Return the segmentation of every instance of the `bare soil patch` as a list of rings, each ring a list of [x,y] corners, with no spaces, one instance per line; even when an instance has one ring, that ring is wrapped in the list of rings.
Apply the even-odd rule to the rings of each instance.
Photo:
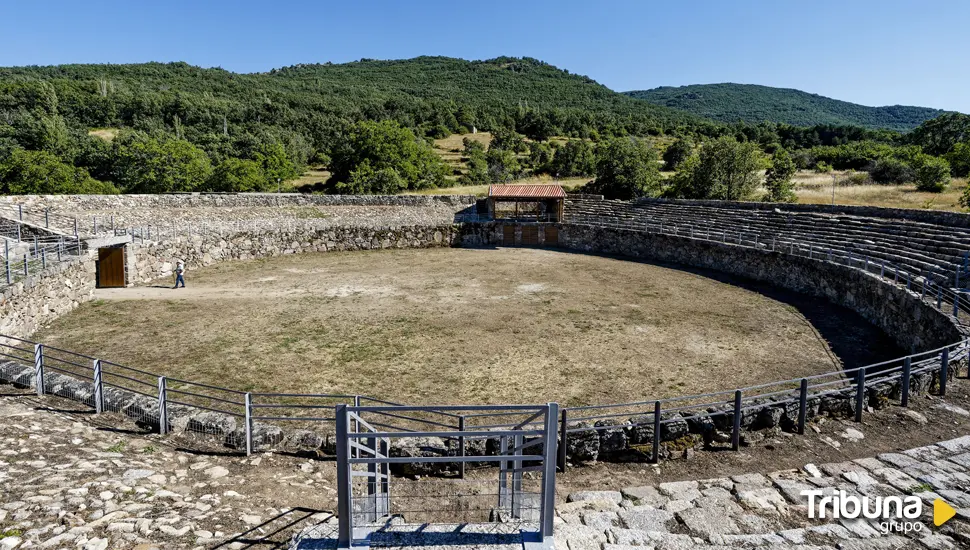
[[[798,295],[709,273],[613,258],[534,249],[437,249],[314,254],[221,264],[186,274],[188,289],[170,290],[166,279],[148,287],[97,292],[99,297],[34,335],[39,341],[161,374],[243,390],[365,394],[408,403],[442,404],[559,402],[567,406],[633,401],[712,391],[825,372],[901,355],[884,334],[847,310]]]

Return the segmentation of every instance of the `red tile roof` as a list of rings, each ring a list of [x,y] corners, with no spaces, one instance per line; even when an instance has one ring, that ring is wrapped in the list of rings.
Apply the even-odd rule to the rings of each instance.
[[[566,194],[560,185],[490,185],[488,197],[503,198],[551,199],[565,198]]]

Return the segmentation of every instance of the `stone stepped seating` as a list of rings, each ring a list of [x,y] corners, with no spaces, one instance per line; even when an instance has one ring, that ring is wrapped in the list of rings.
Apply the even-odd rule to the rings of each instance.
[[[772,242],[819,250],[865,258],[877,263],[885,261],[915,276],[933,273],[933,280],[953,284],[957,266],[961,264],[965,253],[970,250],[970,229],[905,220],[800,212],[786,212],[647,201],[638,203],[618,201],[567,201],[565,220],[568,223],[650,228],[656,232],[656,224],[663,224],[666,232],[676,228],[685,233],[692,227],[704,237],[709,230],[714,240],[721,240],[720,232],[729,239],[736,239],[739,231],[743,233],[745,242],[756,240],[769,248]]]

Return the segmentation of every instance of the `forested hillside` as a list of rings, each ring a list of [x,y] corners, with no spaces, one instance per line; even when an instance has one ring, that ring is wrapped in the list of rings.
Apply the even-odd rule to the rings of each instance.
[[[499,58],[487,61],[468,61],[437,56],[398,61],[362,60],[354,63],[299,65],[260,74],[237,74],[220,69],[205,69],[184,64],[84,65],[0,68],[0,153],[2,192],[42,191],[32,184],[41,172],[57,176],[43,179],[49,191],[111,191],[96,182],[110,182],[122,192],[276,189],[277,181],[294,178],[309,164],[327,165],[333,157],[345,158],[348,139],[374,131],[358,127],[363,122],[388,122],[374,134],[405,141],[408,135],[431,140],[459,132],[507,128],[541,141],[553,135],[598,139],[615,135],[656,135],[676,132],[709,133],[717,130],[717,124],[682,112],[634,100],[585,78],[533,59]],[[439,165],[434,168],[395,184],[411,189],[445,184]],[[399,144],[398,149],[425,158],[427,151]],[[100,137],[115,137],[111,143],[89,135],[89,131],[107,127]]]
[[[741,121],[754,124],[765,121],[800,126],[810,126],[823,124],[860,126],[871,129],[911,130],[926,121],[940,116],[944,111],[924,107],[900,106],[870,107],[829,98],[797,90],[756,85],[725,83],[674,87],[660,87],[649,90],[624,92],[629,96],[657,105],[683,110],[701,116],[728,123]]]
[[[300,190],[345,193],[394,193],[461,184],[481,185],[543,174],[556,178],[596,178],[589,189],[622,199],[651,194],[705,198],[747,198],[756,188],[771,156],[774,201],[788,198],[789,168],[868,170],[875,182],[904,183],[925,180],[927,186],[944,187],[950,175],[964,176],[970,168],[967,116],[945,114],[908,132],[860,127],[886,125],[871,117],[855,124],[829,123],[801,126],[780,122],[720,122],[619,94],[589,79],[533,59],[504,57],[482,62],[422,56],[411,60],[299,65],[259,74],[242,74],[175,63],[0,68],[0,193],[150,193],[204,191],[274,191],[312,166],[333,175],[327,182],[313,182]],[[463,167],[447,166],[433,148],[435,138],[489,131],[491,140],[464,140],[447,152],[460,157]],[[726,177],[718,162],[740,158],[747,172],[729,192],[722,193],[715,180]],[[816,111],[861,109],[870,115],[876,110],[803,94],[821,101]],[[768,114],[767,96],[755,94],[746,100],[731,95],[736,106],[759,105]],[[658,177],[661,157],[666,171],[678,171],[679,178],[666,183]],[[911,126],[914,115],[901,107],[894,124]],[[663,139],[631,139],[658,135]]]

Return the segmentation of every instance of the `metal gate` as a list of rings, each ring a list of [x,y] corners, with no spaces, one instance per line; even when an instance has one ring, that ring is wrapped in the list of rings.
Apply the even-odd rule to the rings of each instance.
[[[559,405],[553,403],[537,406],[448,406],[434,407],[337,405],[336,410],[338,517],[338,547],[378,543],[374,537],[387,536],[392,527],[440,524],[456,527],[450,532],[461,531],[463,526],[491,523],[503,526],[529,544],[552,540],[553,526]],[[409,473],[412,479],[402,477],[392,481],[393,470]],[[479,465],[466,476],[465,465]],[[415,471],[423,472],[417,481]]]

